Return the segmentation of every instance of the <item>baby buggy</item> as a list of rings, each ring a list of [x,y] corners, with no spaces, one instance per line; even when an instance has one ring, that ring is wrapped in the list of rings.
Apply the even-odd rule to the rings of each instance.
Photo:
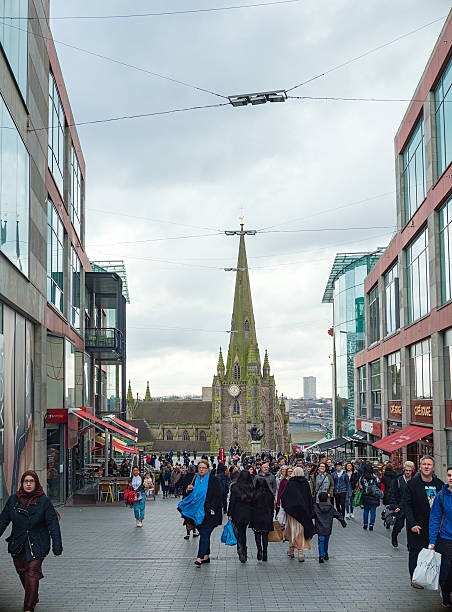
[[[386,505],[382,513],[381,517],[386,528],[386,529],[390,529],[395,523],[396,522],[397,514],[395,511],[396,506],[392,505]]]

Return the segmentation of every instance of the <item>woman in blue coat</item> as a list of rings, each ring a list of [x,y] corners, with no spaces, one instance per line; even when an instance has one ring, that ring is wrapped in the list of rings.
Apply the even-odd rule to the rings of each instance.
[[[49,554],[51,541],[54,553],[57,557],[62,554],[62,542],[57,513],[49,499],[44,493],[37,474],[33,471],[26,471],[21,478],[21,485],[17,493],[10,496],[0,516],[0,537],[12,522],[12,531],[8,538],[8,551],[12,556],[15,567],[25,591],[24,606],[24,612],[32,612],[38,602],[39,581],[43,576],[41,569],[44,558]]]

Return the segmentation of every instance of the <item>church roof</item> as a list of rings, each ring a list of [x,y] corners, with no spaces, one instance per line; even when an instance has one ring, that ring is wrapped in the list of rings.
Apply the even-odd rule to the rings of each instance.
[[[135,416],[146,420],[149,424],[153,423],[172,424],[190,424],[210,426],[212,410],[212,403],[209,401],[189,401],[163,401],[139,402],[135,410]]]
[[[146,422],[144,419],[128,419],[127,422],[138,429],[138,443],[146,442],[150,442],[152,439],[152,437]]]

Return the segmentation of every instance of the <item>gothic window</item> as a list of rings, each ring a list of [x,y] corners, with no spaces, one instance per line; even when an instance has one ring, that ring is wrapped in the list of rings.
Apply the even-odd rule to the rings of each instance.
[[[190,439],[190,438],[189,434],[187,430],[184,430],[183,435],[183,440],[185,441],[189,441]]]
[[[248,319],[246,319],[244,323],[244,331],[250,331],[250,324]]]
[[[166,434],[166,440],[173,440],[173,433],[171,431],[167,431]]]
[[[233,415],[240,415],[240,405],[238,400],[236,399],[234,402],[233,411]]]
[[[240,380],[241,376],[241,369],[239,363],[235,363],[234,366],[233,371],[233,375],[234,379],[239,380]]]
[[[206,433],[205,431],[201,431],[199,435],[199,440],[205,442],[206,440]]]

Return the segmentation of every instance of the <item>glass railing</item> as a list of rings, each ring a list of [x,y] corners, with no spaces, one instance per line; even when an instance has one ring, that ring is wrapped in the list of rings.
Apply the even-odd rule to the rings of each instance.
[[[121,332],[115,328],[87,328],[85,332],[85,345],[86,349],[111,349],[117,351],[121,350]]]

